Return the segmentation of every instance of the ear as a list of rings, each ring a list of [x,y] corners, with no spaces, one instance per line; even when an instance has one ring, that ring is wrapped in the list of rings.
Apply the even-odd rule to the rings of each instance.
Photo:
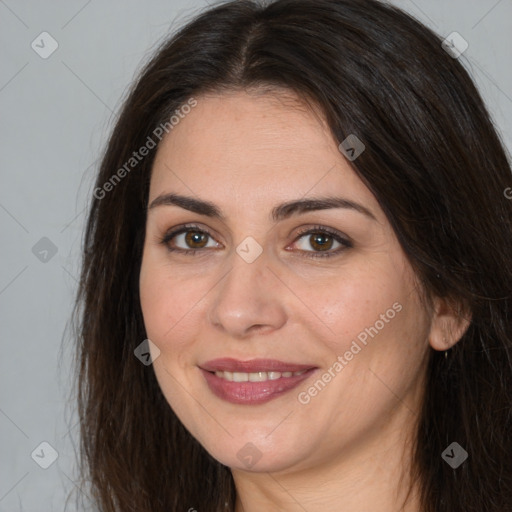
[[[443,351],[448,350],[458,342],[464,334],[469,326],[471,321],[471,314],[465,312],[461,305],[448,300],[436,297],[434,301],[434,305],[429,338],[429,343],[434,350]]]

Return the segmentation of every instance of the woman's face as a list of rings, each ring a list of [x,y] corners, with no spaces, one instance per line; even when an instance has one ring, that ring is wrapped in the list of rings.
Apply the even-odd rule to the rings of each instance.
[[[273,471],[313,467],[350,456],[358,449],[404,443],[404,425],[411,425],[419,406],[432,317],[420,302],[414,274],[384,214],[373,195],[359,179],[319,116],[289,100],[282,102],[268,94],[256,96],[241,92],[197,98],[199,104],[175,126],[159,147],[152,172],[144,249],[140,278],[140,298],[148,337],[161,351],[152,364],[164,396],[183,424],[213,457],[234,470]],[[265,358],[259,365],[223,366],[210,361],[223,358],[244,362]],[[189,231],[161,240],[187,223]],[[321,209],[307,201],[333,199]],[[284,372],[295,368],[312,369],[296,376]],[[218,368],[218,377],[203,368]]]

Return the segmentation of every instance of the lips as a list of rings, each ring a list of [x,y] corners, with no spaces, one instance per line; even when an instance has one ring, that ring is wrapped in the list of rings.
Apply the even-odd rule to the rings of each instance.
[[[311,365],[292,363],[268,359],[255,359],[248,361],[241,361],[229,358],[222,358],[209,361],[201,365],[200,369],[211,392],[223,400],[235,404],[255,405],[264,403],[279,397],[297,387],[300,383],[309,378],[316,372],[317,368]]]

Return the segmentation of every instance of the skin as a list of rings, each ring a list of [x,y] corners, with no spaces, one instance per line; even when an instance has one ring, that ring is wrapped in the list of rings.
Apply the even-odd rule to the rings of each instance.
[[[140,297],[148,338],[161,350],[152,367],[166,400],[189,431],[215,459],[231,468],[238,494],[236,511],[333,511],[356,512],[371,510],[397,512],[408,484],[410,448],[421,403],[428,346],[442,351],[456,343],[467,327],[443,301],[434,298],[433,307],[425,306],[413,271],[389,223],[373,195],[356,175],[320,115],[284,91],[275,94],[244,91],[197,97],[198,105],[161,141],[153,167],[148,204],[163,193],[182,194],[214,203],[226,215],[223,221],[168,204],[149,208],[140,278]],[[236,406],[211,393],[197,365],[218,357],[241,359],[270,358],[319,367],[317,372],[297,388],[265,404]],[[360,333],[377,322],[396,302],[402,307],[307,405],[299,402],[298,394],[309,389],[344,354]],[[275,222],[270,217],[271,209],[282,202],[322,196],[342,196],[369,209],[375,219],[347,207],[309,211]],[[206,246],[193,255],[171,252],[160,241],[169,230],[185,223],[193,223],[210,232]],[[329,258],[306,257],[321,252],[311,235],[298,236],[298,228],[328,227],[351,239],[353,246]],[[250,235],[264,251],[250,264],[241,258],[235,248]],[[250,468],[236,454],[250,441],[262,457]],[[180,234],[168,244],[184,250],[194,248]],[[403,510],[419,510],[415,492]],[[328,251],[335,252],[341,245],[327,235]]]

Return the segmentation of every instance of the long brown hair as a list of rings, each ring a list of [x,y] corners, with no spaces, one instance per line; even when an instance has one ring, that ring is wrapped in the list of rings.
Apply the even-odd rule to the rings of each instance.
[[[441,38],[397,8],[372,0],[279,0],[265,4],[244,0],[211,6],[165,41],[146,65],[125,100],[101,160],[84,235],[82,272],[73,318],[76,340],[76,397],[80,419],[82,488],[103,512],[233,511],[236,493],[230,469],[211,457],[180,423],[163,396],[152,369],[133,355],[146,336],[139,300],[138,281],[144,240],[149,181],[156,148],[135,162],[133,152],[152,141],[158,145],[157,128],[173,129],[168,120],[193,98],[199,102],[202,93],[244,89],[248,87],[285,87],[320,108],[335,138],[340,142],[354,133],[367,148],[351,166],[378,199],[427,294],[455,300],[471,314],[471,325],[446,358],[430,348],[425,395],[414,447],[414,481],[419,485],[422,512],[499,512],[511,510],[512,498],[512,265],[512,203],[505,192],[512,183],[510,164],[481,98],[462,63],[442,49]],[[468,452],[468,460],[455,470],[440,455],[454,441]]]

